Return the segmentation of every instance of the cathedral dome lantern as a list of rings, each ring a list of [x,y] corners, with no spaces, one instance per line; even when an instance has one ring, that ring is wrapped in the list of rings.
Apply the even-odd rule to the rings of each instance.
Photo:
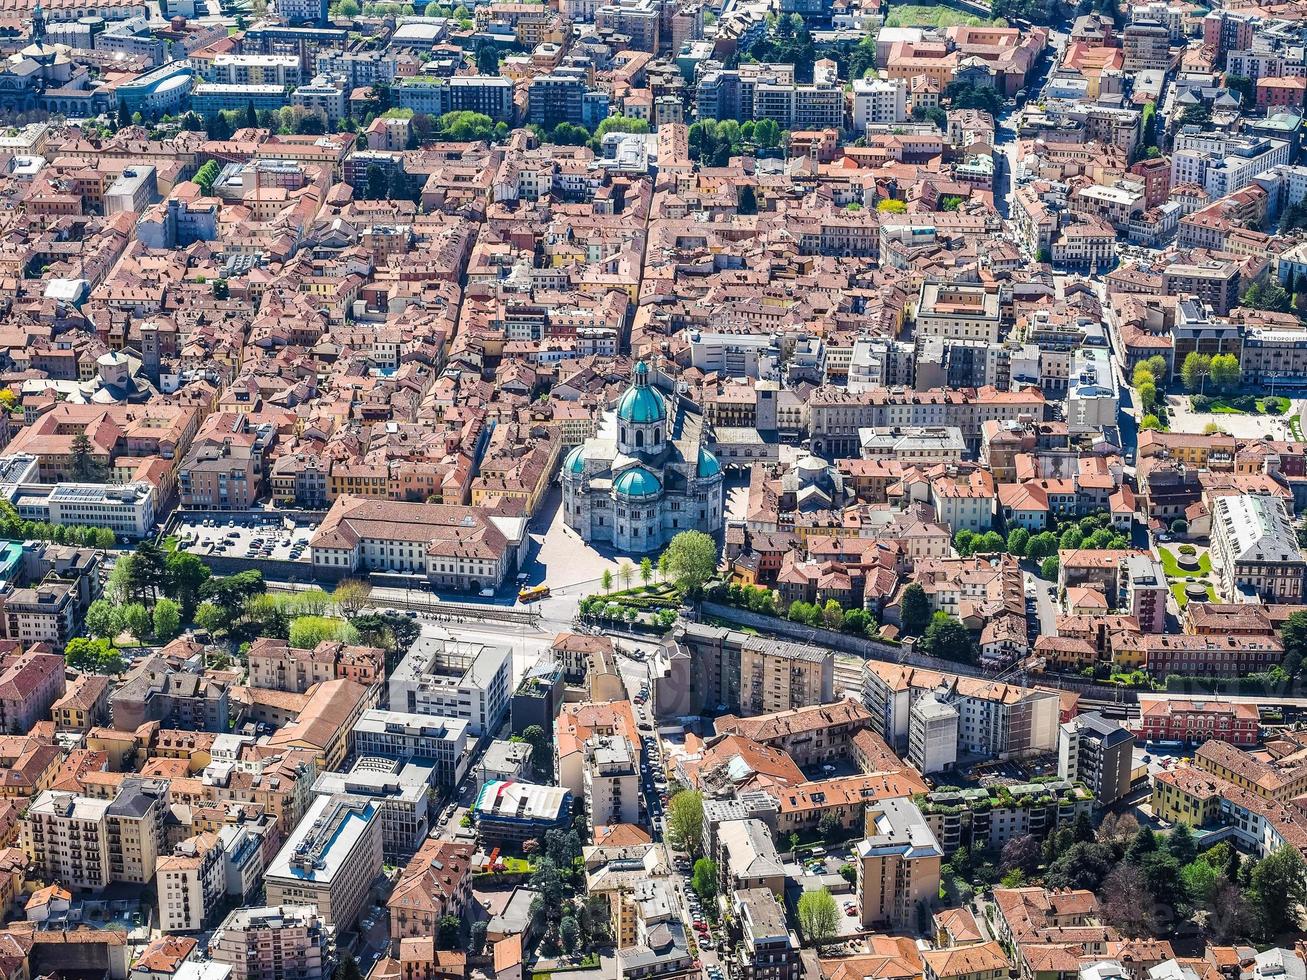
[[[650,384],[650,368],[642,361],[636,365],[631,387],[624,392],[617,404],[618,445],[621,452],[631,454],[660,452],[664,447],[665,431],[668,415],[666,402],[663,395]]]

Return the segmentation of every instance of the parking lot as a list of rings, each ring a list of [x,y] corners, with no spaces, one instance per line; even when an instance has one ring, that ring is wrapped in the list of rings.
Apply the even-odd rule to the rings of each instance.
[[[203,556],[211,555],[254,560],[302,561],[307,565],[309,560],[308,543],[314,531],[312,526],[300,526],[285,518],[273,516],[263,517],[228,517],[219,514],[209,517],[194,516],[179,523],[173,531],[179,548]]]

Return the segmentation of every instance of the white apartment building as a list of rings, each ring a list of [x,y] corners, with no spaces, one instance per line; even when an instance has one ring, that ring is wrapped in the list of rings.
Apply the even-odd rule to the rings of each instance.
[[[1201,185],[1213,200],[1226,196],[1251,184],[1256,177],[1276,167],[1290,162],[1291,145],[1286,141],[1221,133],[1187,133],[1182,131],[1176,137],[1172,156],[1171,187],[1187,184]]]
[[[107,813],[111,801],[48,791],[39,794],[22,821],[21,846],[32,864],[34,873],[43,880],[55,881],[72,890],[98,890],[108,886],[110,861],[108,848]]]
[[[893,125],[904,122],[907,118],[906,100],[907,85],[904,79],[862,79],[853,81],[853,127],[856,131],[865,133],[869,127],[879,125]]]
[[[1256,596],[1267,602],[1302,603],[1307,564],[1284,505],[1278,498],[1261,494],[1219,496],[1212,504],[1210,557],[1218,591],[1226,602],[1249,601]]]
[[[292,55],[238,54],[219,54],[213,58],[206,74],[206,80],[220,84],[296,86],[300,84],[300,58]]]
[[[511,650],[507,647],[423,635],[413,645],[391,674],[388,683],[390,705],[394,710],[468,721],[468,734],[477,737],[496,728],[507,712],[511,690]]]
[[[6,488],[9,499],[22,518],[66,526],[83,525],[108,528],[120,536],[135,540],[148,535],[156,523],[156,491],[153,485],[143,481],[122,485],[79,483],[62,483],[54,485],[26,484]]]
[[[932,691],[921,697],[913,708],[909,722],[908,759],[922,774],[938,772],[954,765],[957,759],[959,713],[956,707],[937,698]]]
[[[231,980],[282,980],[291,976],[303,980],[324,980],[324,965],[329,974],[334,930],[324,922],[313,905],[282,905],[269,907],[239,908],[232,911],[214,933],[209,946],[209,955],[214,961],[232,967]]]
[[[584,795],[591,828],[619,824],[640,824],[640,795],[638,754],[627,739],[619,735],[595,735],[588,738],[583,749],[585,761],[583,775]]]

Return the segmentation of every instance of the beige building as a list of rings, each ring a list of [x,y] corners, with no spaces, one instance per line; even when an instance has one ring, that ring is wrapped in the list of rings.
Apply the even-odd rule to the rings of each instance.
[[[926,920],[938,894],[943,851],[920,811],[910,799],[888,799],[868,808],[866,815],[867,837],[856,845],[857,897],[861,925],[864,929],[917,930],[919,921]]]
[[[1000,340],[1000,305],[997,287],[968,283],[947,283],[928,278],[922,285],[918,300],[916,319],[916,332],[918,336],[933,336],[955,339],[981,340],[994,345]]]
[[[800,706],[816,704],[831,700],[833,684],[833,658],[829,650],[792,644],[765,643],[757,647],[747,644],[740,650],[740,699],[741,713],[746,716],[779,712]]]
[[[197,835],[179,843],[173,854],[158,859],[156,880],[161,928],[165,933],[198,932],[206,926],[225,893],[224,851],[218,834],[210,832]]]
[[[333,931],[312,905],[284,905],[271,907],[236,909],[229,914],[210,942],[209,955],[216,962],[227,964],[232,968],[231,980],[282,980],[287,977],[296,977],[300,980],[323,980],[325,964],[329,973]]]
[[[45,791],[36,798],[22,821],[21,844],[39,877],[78,891],[100,889],[117,882],[146,885],[154,878],[163,835],[163,819],[168,807],[168,784],[162,781],[133,778],[125,779],[112,800],[98,799],[63,792]]]

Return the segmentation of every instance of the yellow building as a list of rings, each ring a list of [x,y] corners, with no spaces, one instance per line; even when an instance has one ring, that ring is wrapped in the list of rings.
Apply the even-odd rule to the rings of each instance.
[[[1193,827],[1203,826],[1216,819],[1219,812],[1221,796],[1219,782],[1207,773],[1193,768],[1185,767],[1178,769],[1159,773],[1154,777],[1151,804],[1154,816],[1169,823],[1185,823]]]
[[[1307,792],[1307,765],[1300,762],[1264,762],[1224,741],[1212,740],[1205,743],[1194,753],[1195,766],[1269,801],[1282,802],[1297,798]]]

